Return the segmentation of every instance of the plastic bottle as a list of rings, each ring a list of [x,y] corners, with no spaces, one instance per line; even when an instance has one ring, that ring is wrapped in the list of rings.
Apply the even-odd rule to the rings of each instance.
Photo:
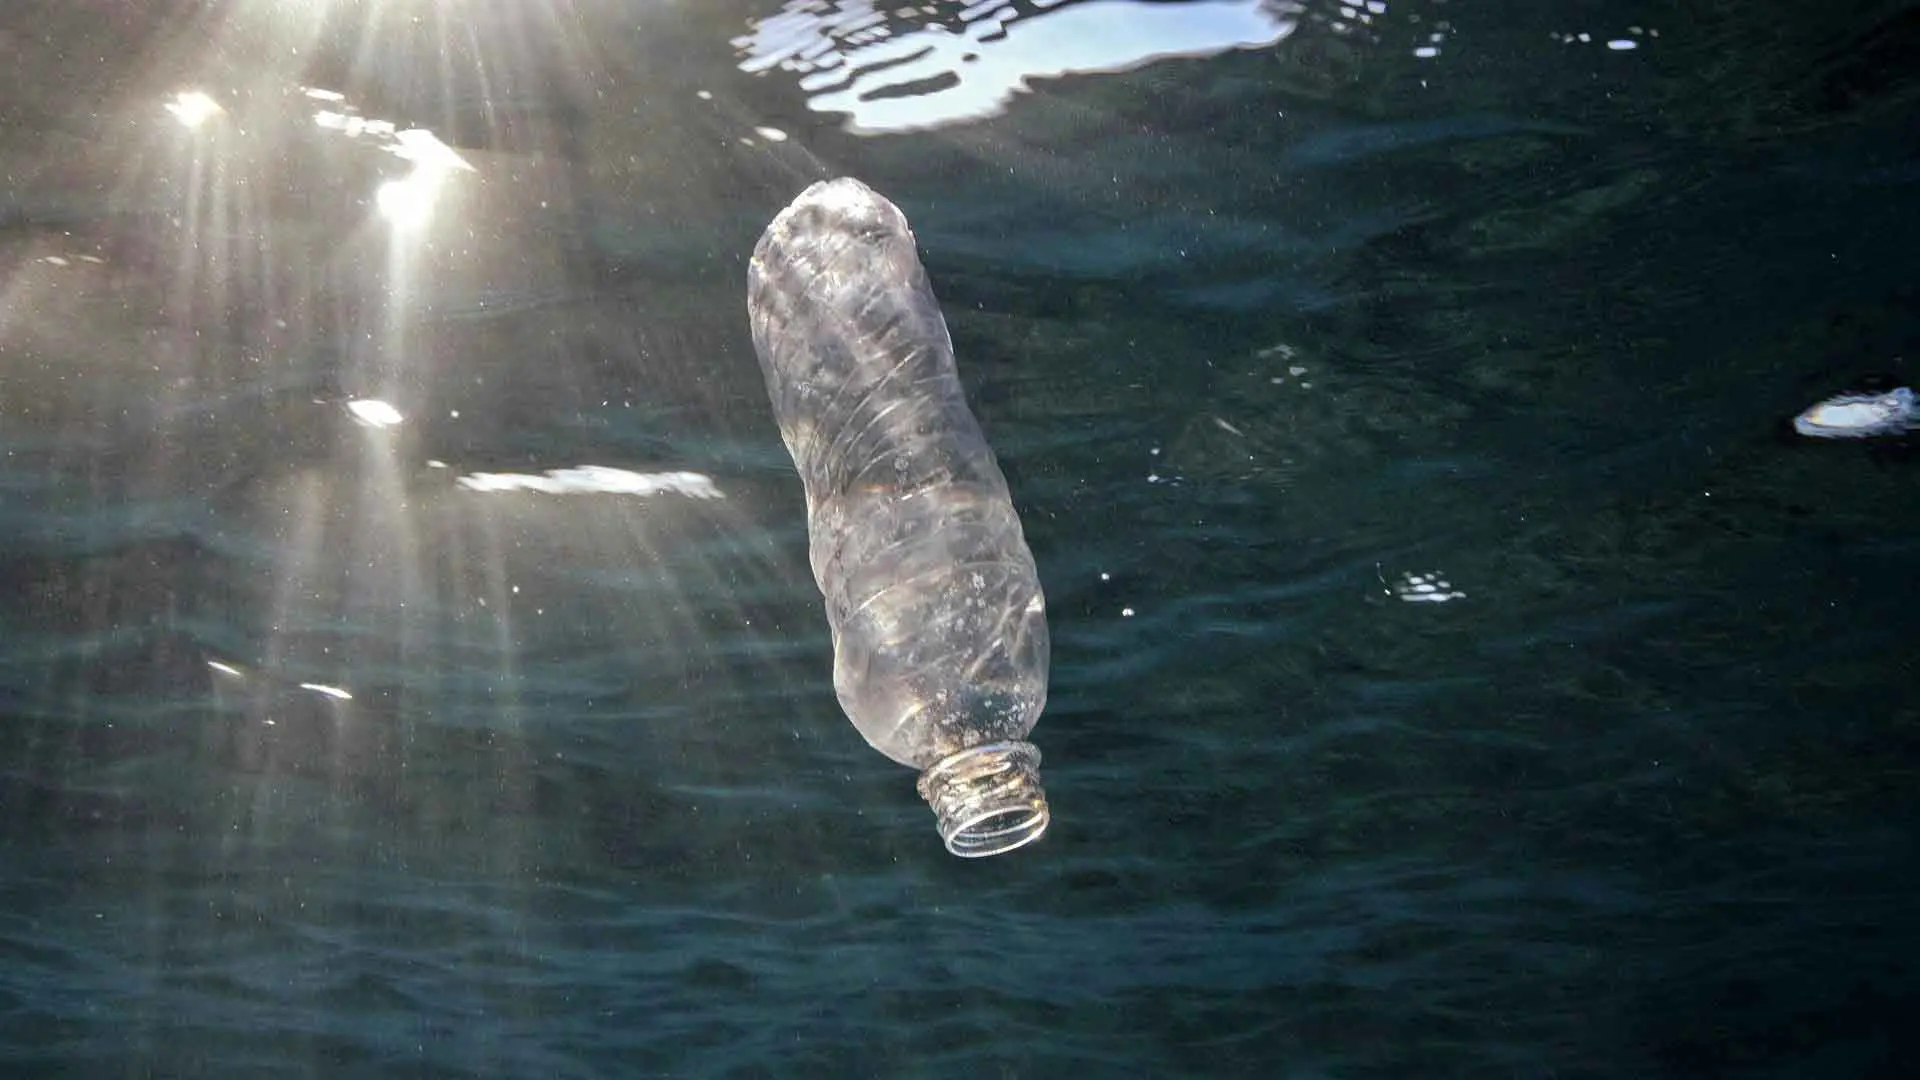
[[[949,335],[902,212],[856,179],[840,179],[812,185],[771,222],[752,254],[748,301],[752,334],[782,435],[806,490],[812,572],[825,600],[835,651],[834,684],[841,706],[872,747],[921,773],[916,787],[934,810],[947,850],[968,857],[999,854],[1038,839],[1050,820],[1035,747],[1026,740],[1046,702],[1049,648],[1043,593],[1003,475],[963,396]]]

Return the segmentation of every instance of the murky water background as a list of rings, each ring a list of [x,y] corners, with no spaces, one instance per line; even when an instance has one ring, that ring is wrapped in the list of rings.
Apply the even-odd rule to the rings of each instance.
[[[17,1076],[1895,1076],[1909,1056],[1920,712],[1913,689],[1919,490],[1907,447],[1798,440],[1786,421],[1831,393],[1914,383],[1915,9],[1898,3],[1835,10],[1436,4],[942,4],[903,13],[834,4],[383,5],[30,4],[0,27],[0,906],[0,1061]],[[1007,473],[1051,601],[1053,700],[1036,733],[1056,822],[1035,848],[975,863],[946,855],[908,773],[866,748],[833,701],[825,624],[805,566],[802,506],[746,336],[743,263],[762,225],[808,182],[857,174],[907,210],[952,329],[969,395]]]

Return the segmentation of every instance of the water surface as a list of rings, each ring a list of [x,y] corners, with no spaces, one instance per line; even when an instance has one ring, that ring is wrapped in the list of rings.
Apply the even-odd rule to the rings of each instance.
[[[1909,1056],[1920,715],[1914,694],[1916,479],[1907,447],[1796,440],[1791,416],[1834,393],[1914,384],[1915,9],[1895,2],[1848,8],[1276,3],[664,4],[585,0],[450,8],[394,1],[322,5],[28,4],[0,28],[0,858],[0,1063],[19,1076],[1892,1076]],[[855,174],[906,209],[953,333],[968,394],[1008,476],[1049,596],[1053,697],[1037,731],[1055,823],[1043,842],[1001,859],[948,857],[906,772],[864,746],[833,700],[826,626],[806,566],[803,508],[745,331],[745,260],[764,222],[811,181]]]

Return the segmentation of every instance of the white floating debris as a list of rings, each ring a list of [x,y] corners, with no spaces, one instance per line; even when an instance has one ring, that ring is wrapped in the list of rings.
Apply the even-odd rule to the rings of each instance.
[[[1804,436],[1819,438],[1863,438],[1903,434],[1911,430],[1920,429],[1920,407],[1911,388],[1901,387],[1881,394],[1851,394],[1838,396],[1819,403],[1797,416],[1793,422],[1796,432]]]

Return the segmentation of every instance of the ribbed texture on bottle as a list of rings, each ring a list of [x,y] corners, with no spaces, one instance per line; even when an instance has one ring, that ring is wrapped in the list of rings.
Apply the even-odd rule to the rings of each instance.
[[[974,746],[944,758],[921,775],[916,786],[936,814],[940,834],[949,852],[962,857],[985,857],[1010,851],[1040,839],[1051,817],[1039,774],[1040,751],[1031,744],[1015,740]]]

